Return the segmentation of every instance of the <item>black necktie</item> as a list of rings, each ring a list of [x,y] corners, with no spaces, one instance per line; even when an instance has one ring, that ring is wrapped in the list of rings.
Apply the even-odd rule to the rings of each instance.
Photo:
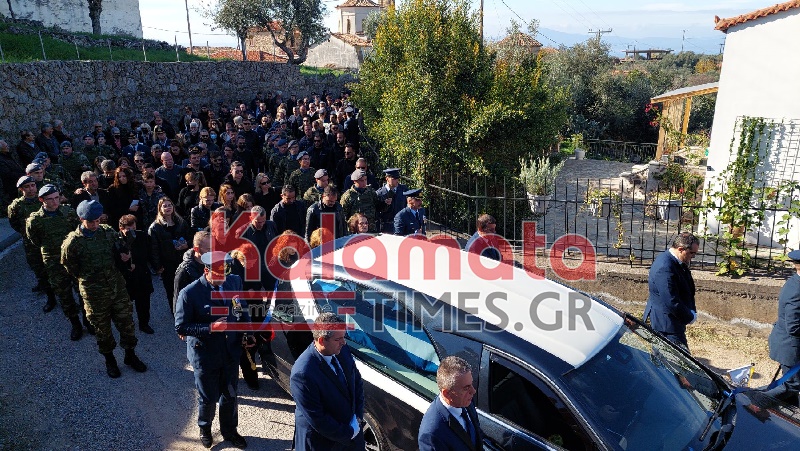
[[[335,355],[331,357],[331,362],[340,381],[344,387],[347,387],[347,385],[345,377],[342,368],[339,363],[338,360]]]
[[[466,430],[470,438],[473,445],[476,445],[476,432],[474,427],[471,421],[466,408],[462,408],[461,416],[464,421]]]

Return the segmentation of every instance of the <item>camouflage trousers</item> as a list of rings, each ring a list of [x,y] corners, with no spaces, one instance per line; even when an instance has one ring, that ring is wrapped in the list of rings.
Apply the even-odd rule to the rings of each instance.
[[[116,346],[112,328],[112,321],[119,333],[120,339],[120,346],[124,349],[134,349],[137,343],[133,319],[133,305],[125,289],[124,280],[121,284],[109,279],[107,287],[102,293],[87,292],[81,282],[81,293],[83,297],[87,320],[95,327],[99,352],[103,354],[112,352]]]
[[[27,262],[29,266],[34,273],[41,287],[46,288],[48,287],[48,275],[43,261],[41,252],[39,248],[26,238],[23,238],[23,246]]]
[[[59,300],[62,310],[67,318],[78,317],[80,308],[76,302],[73,292],[74,279],[69,275],[63,265],[56,260],[45,260],[44,264],[49,283]]]

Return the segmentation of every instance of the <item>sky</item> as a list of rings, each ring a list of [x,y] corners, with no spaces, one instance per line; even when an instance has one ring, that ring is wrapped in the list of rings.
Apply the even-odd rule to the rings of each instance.
[[[513,19],[522,24],[535,19],[539,19],[541,34],[538,38],[544,45],[572,44],[562,33],[575,34],[570,39],[575,40],[580,35],[589,36],[589,30],[614,30],[603,35],[603,39],[619,49],[627,46],[641,48],[669,42],[695,52],[718,53],[718,43],[724,42],[724,34],[714,30],[714,16],[730,17],[773,5],[777,0],[709,0],[675,1],[621,0],[484,0],[484,35],[490,39],[501,39]],[[161,40],[189,46],[185,0],[139,0],[144,37]],[[209,20],[203,18],[199,11],[203,6],[218,0],[188,0],[193,45],[236,46],[236,39],[220,30],[213,30]],[[327,10],[326,25],[334,30],[337,26],[336,6],[345,0],[322,0]],[[479,8],[480,0],[469,0],[475,10]],[[672,41],[650,40],[646,38],[668,38]]]

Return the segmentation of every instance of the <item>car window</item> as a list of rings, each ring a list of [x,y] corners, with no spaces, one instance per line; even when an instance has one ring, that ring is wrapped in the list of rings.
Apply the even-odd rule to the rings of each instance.
[[[354,353],[359,359],[391,377],[401,382],[428,399],[433,399],[438,392],[435,379],[439,363],[439,358],[431,341],[420,324],[397,297],[376,291],[349,281],[316,279],[311,282],[311,289],[320,311],[330,311],[338,314],[347,321],[349,328],[346,338]]]
[[[490,413],[510,422],[526,432],[540,437],[554,445],[572,450],[591,449],[591,443],[574,432],[577,423],[555,394],[543,383],[530,374],[522,375],[524,370],[504,360],[493,356],[490,362],[489,373],[490,384],[489,389],[489,405]],[[538,384],[534,384],[532,380],[537,380]]]

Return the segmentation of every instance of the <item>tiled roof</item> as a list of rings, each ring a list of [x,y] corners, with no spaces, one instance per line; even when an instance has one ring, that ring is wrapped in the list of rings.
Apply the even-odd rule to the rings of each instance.
[[[370,40],[357,35],[340,33],[331,33],[331,35],[337,38],[350,45],[364,47],[373,46]]]
[[[336,8],[349,7],[379,7],[381,6],[370,0],[347,0],[346,2],[340,5],[336,6]]]
[[[786,2],[774,5],[770,7],[760,9],[755,11],[730,18],[722,19],[715,15],[715,29],[725,32],[731,27],[744,23],[748,21],[763,17],[780,12],[800,7],[800,0],[791,0]]]
[[[498,43],[499,46],[515,45],[525,47],[542,47],[542,44],[531,36],[525,33],[519,32],[510,35],[505,38]]]

